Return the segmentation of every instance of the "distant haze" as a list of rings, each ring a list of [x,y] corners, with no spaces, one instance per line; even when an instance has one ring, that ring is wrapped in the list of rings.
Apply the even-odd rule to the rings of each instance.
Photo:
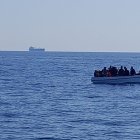
[[[49,51],[84,51],[88,52],[101,51],[101,52],[106,51],[140,52],[140,0],[0,0],[0,51],[6,50],[11,51],[26,51],[31,46],[44,48]]]

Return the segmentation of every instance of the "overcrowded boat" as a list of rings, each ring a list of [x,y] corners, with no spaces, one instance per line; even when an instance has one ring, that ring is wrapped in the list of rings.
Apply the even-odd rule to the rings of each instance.
[[[94,75],[91,79],[91,81],[95,84],[127,84],[127,83],[131,84],[136,83],[140,83],[140,73],[136,73],[133,67],[131,67],[130,72],[125,66],[123,69],[122,65],[120,69],[118,69],[115,67],[111,67],[113,66],[109,67],[107,70],[105,66],[103,70],[96,70],[94,71]]]

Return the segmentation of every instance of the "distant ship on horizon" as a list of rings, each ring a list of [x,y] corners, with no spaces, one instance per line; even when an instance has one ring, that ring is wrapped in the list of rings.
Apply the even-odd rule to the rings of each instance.
[[[36,48],[31,46],[30,48],[29,46],[29,52],[45,52],[45,48]]]

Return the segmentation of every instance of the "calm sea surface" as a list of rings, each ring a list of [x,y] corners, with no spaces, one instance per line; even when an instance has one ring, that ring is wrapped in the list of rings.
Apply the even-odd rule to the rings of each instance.
[[[51,52],[41,53],[17,52],[0,52],[0,140],[140,140],[140,84],[126,85],[93,85],[90,80],[94,69],[102,69],[104,66],[109,67],[110,65],[121,66],[127,66],[129,69],[132,65],[137,71],[140,70],[140,53],[69,53]]]

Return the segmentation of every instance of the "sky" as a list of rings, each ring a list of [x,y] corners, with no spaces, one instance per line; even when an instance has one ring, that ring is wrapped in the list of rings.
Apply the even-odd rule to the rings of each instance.
[[[31,46],[37,47],[44,48],[48,51],[65,51],[88,52],[140,52],[140,0],[0,0],[0,51],[26,51]]]

